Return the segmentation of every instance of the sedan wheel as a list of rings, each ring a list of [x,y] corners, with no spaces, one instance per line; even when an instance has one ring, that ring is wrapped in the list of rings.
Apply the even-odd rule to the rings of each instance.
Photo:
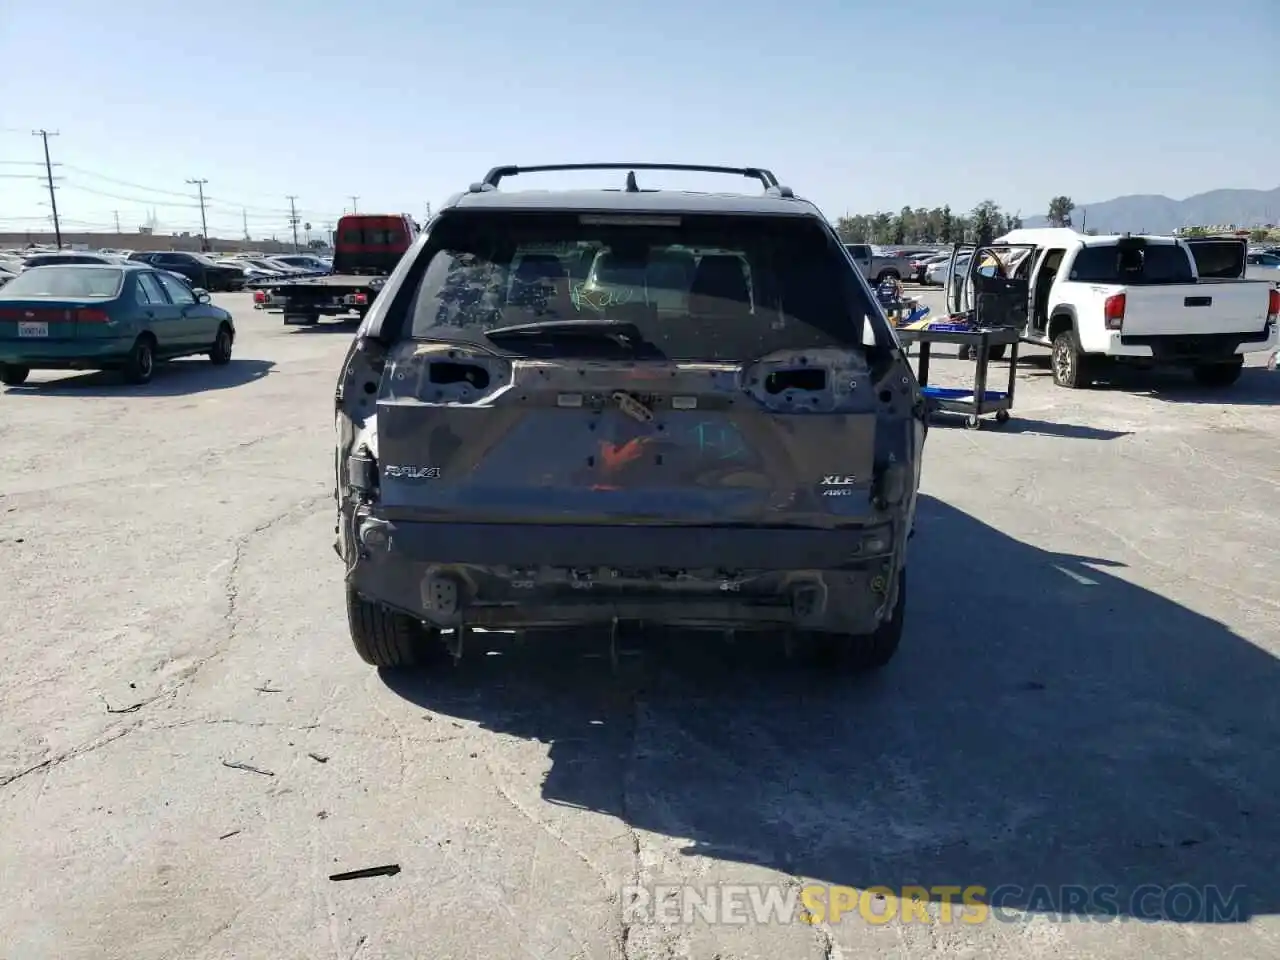
[[[149,338],[144,336],[139,338],[135,343],[125,363],[124,372],[126,379],[135,384],[142,385],[150,382],[153,376],[155,363],[154,344]]]

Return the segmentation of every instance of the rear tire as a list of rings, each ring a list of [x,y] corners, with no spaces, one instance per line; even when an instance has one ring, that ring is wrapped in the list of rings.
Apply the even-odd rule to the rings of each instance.
[[[1083,354],[1074,328],[1068,328],[1055,335],[1052,346],[1051,363],[1054,383],[1058,386],[1070,389],[1078,389],[1090,386],[1092,381],[1088,367],[1088,358]]]
[[[413,618],[362,597],[349,585],[346,589],[346,598],[350,635],[357,654],[369,665],[382,668],[392,668],[424,665],[442,660],[444,651],[438,631],[428,627]]]
[[[882,668],[892,660],[900,645],[904,626],[907,595],[907,575],[904,567],[899,573],[897,597],[893,611],[889,619],[883,622],[870,634],[847,634],[823,631],[806,632],[801,638],[810,658],[816,665],[849,673],[864,673]]]
[[[1193,370],[1193,375],[1196,381],[1200,386],[1208,388],[1224,388],[1234,385],[1239,379],[1242,373],[1243,360],[1224,363],[1214,363],[1197,365]]]
[[[20,365],[8,364],[0,364],[0,383],[9,386],[15,386],[23,384],[28,378],[31,371],[29,367]]]
[[[149,336],[145,335],[139,337],[135,342],[126,360],[123,370],[125,378],[131,383],[137,385],[144,385],[150,382],[154,374],[155,358],[155,341]]]
[[[233,335],[229,326],[224,323],[219,326],[215,341],[208,355],[212,365],[221,366],[229,364],[232,358],[233,342]]]

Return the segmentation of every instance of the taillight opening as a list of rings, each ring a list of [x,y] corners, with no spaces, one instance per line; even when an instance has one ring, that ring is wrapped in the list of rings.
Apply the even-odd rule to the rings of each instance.
[[[1268,307],[1268,321],[1275,324],[1280,317],[1280,289],[1274,288],[1269,290]]]
[[[266,294],[264,291],[259,290],[254,292],[253,298],[255,303],[265,303],[267,299]]]
[[[110,322],[110,315],[104,310],[97,308],[80,308],[75,314],[77,322],[86,323],[106,323]]]
[[[1107,297],[1104,303],[1104,319],[1106,329],[1115,331],[1122,329],[1126,305],[1126,295],[1122,293]]]

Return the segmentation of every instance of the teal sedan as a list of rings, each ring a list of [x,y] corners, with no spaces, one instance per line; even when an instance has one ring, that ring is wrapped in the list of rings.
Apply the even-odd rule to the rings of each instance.
[[[207,291],[189,288],[172,274],[143,265],[66,264],[32,267],[0,287],[0,384],[21,385],[33,369],[82,370],[119,369],[131,383],[144,384],[151,380],[156,362],[185,356],[206,355],[215,366],[229,364],[236,332],[231,313],[212,304]]]

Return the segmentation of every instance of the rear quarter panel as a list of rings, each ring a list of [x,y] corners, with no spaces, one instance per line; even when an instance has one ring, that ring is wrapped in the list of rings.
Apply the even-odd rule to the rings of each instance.
[[[1068,281],[1060,281],[1054,284],[1048,312],[1051,319],[1061,306],[1070,306],[1074,312],[1076,332],[1082,349],[1087,353],[1105,353],[1110,349],[1111,332],[1106,330],[1103,315],[1103,303],[1107,297],[1125,289],[1119,286],[1083,283]]]

